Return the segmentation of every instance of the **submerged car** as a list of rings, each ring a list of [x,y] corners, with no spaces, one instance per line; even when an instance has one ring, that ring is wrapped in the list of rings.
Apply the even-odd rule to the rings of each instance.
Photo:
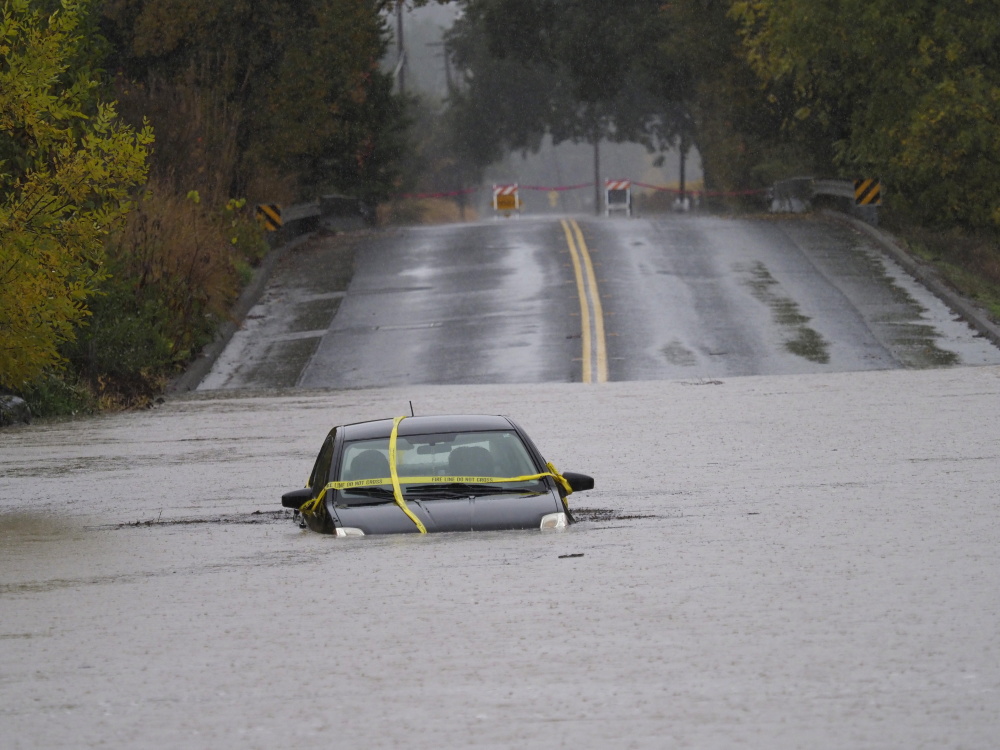
[[[453,415],[443,416],[400,417],[338,426],[329,432],[319,452],[306,487],[282,495],[282,506],[298,510],[305,525],[315,531],[347,537],[375,534],[563,528],[573,521],[566,498],[570,493],[594,488],[593,478],[582,474],[557,472],[542,456],[525,432],[507,416]]]

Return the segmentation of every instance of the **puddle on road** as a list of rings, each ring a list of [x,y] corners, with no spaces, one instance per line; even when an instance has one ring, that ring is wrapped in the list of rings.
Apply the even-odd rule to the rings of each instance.
[[[796,338],[787,341],[785,345],[790,352],[806,359],[823,364],[830,362],[826,341],[816,331],[803,325],[798,330]]]
[[[939,333],[933,326],[916,322],[924,311],[906,292],[892,285],[907,297],[905,301],[900,301],[901,310],[880,316],[875,323],[884,334],[894,354],[906,367],[917,369],[926,369],[958,365],[961,359],[957,353],[939,348],[936,343]],[[886,282],[892,284],[891,279]]]
[[[928,290],[856,230],[844,227],[824,226],[821,234],[817,233],[818,225],[803,223],[787,223],[783,229],[798,246],[809,249],[808,255],[851,302],[877,341],[899,366],[913,370],[953,366],[962,362],[968,349],[973,362],[991,363],[995,361],[992,353],[981,359],[983,348],[973,341],[971,348],[966,342],[969,333],[965,323],[953,324],[949,319],[955,316],[943,306],[932,313],[924,304],[939,305]],[[816,351],[819,342],[800,337],[791,343],[806,353]],[[743,267],[743,272],[752,274],[754,270]],[[927,303],[920,302],[928,295]]]
[[[893,352],[905,366],[920,369],[954,366],[961,362],[957,353],[939,348],[937,344],[940,334],[936,327],[920,322],[928,312],[896,279],[889,271],[883,258],[874,254],[863,245],[855,242],[850,247],[861,259],[862,266],[870,277],[888,291],[892,305],[886,305],[886,311],[872,322],[885,332]]]
[[[797,302],[778,293],[779,285],[765,265],[758,261],[748,270],[752,278],[746,282],[756,298],[770,308],[776,322],[794,336],[785,342],[785,348],[793,354],[819,364],[828,364],[830,357],[828,344],[819,333],[807,325],[811,319],[801,313]]]
[[[956,353],[938,348],[934,343],[934,339],[937,335],[935,329],[930,326],[902,323],[900,326],[902,335],[896,337],[894,343],[906,353],[905,360],[909,366],[919,369],[924,369],[953,366],[959,364],[960,358]]]
[[[661,352],[669,363],[681,367],[694,367],[697,363],[697,358],[694,352],[685,346],[681,341],[675,339],[661,349]]]

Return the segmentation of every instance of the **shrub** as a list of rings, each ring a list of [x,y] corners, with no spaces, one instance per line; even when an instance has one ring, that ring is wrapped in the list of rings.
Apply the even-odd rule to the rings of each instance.
[[[97,409],[97,401],[87,386],[77,381],[68,372],[50,369],[34,380],[20,393],[28,403],[33,417],[39,418],[94,413]]]
[[[203,345],[212,340],[219,324],[227,317],[230,303],[269,249],[256,222],[246,213],[244,200],[231,200],[219,211],[204,205],[197,190],[182,198],[155,184],[149,188],[122,230],[109,241],[106,254],[108,275],[89,302],[90,316],[73,341],[61,349],[69,368],[63,371],[50,370],[24,393],[33,411],[40,416],[143,406],[163,390],[171,377],[184,367]]]
[[[402,199],[379,205],[377,213],[377,223],[384,225],[452,223],[462,221],[461,212],[457,201],[437,198],[421,198],[417,199]],[[467,206],[465,210],[465,220],[474,221],[479,217],[474,208]]]

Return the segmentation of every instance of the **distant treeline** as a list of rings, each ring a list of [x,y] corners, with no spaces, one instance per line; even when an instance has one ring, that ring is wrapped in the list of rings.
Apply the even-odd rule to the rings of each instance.
[[[779,179],[802,175],[829,177],[879,177],[889,186],[890,206],[936,226],[1000,227],[1000,23],[996,3],[985,0],[625,0],[459,0],[465,12],[447,39],[461,80],[452,95],[449,116],[459,124],[459,149],[471,163],[487,164],[512,149],[535,149],[546,132],[557,141],[603,138],[644,142],[654,149],[696,146],[703,161],[707,189],[735,191],[767,186]]]

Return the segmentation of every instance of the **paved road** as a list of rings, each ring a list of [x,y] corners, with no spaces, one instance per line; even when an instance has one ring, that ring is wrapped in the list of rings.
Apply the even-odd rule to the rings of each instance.
[[[201,389],[285,386],[350,388],[421,384],[592,382],[854,371],[1000,363],[1000,351],[959,321],[942,303],[881,254],[866,236],[838,223],[809,218],[739,219],[698,216],[671,216],[654,220],[542,218],[396,230],[353,239],[354,273],[347,285],[342,244],[315,242],[291,256],[227,352],[202,384]]]

